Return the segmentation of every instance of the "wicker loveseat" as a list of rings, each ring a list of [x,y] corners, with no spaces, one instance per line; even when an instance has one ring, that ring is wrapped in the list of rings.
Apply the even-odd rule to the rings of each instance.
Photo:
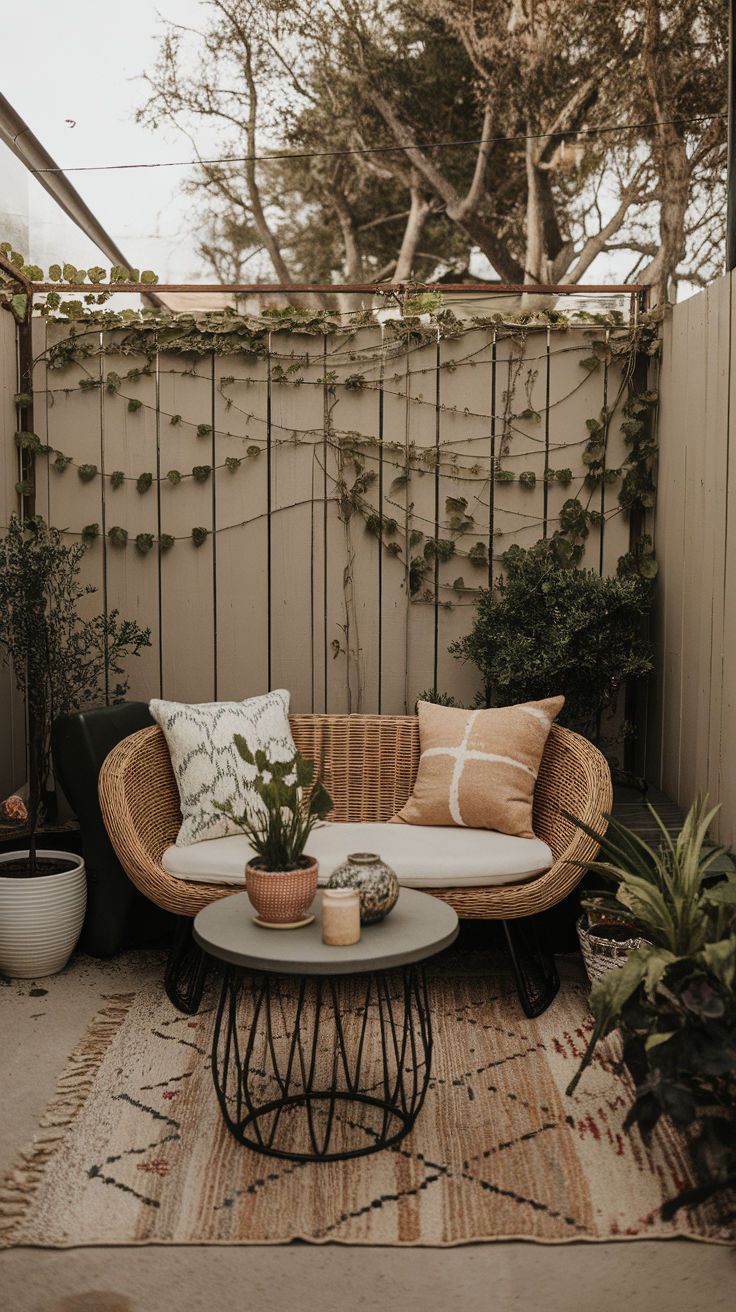
[[[552,868],[528,882],[490,887],[431,889],[432,893],[451,904],[461,919],[491,919],[503,921],[522,1004],[528,1015],[540,1014],[554,996],[558,983],[553,957],[536,943],[529,919],[564,899],[582,877],[581,862],[595,858],[597,846],[567,818],[568,814],[598,827],[612,799],[610,773],[603,755],[585,739],[559,726],[552,726],[535,788],[534,830],[553,852]],[[181,821],[177,789],[164,737],[158,726],[142,730],[121,741],[108,755],[99,774],[99,796],[106,828],[122,866],[138,889],[156,904],[181,916],[179,938],[168,965],[166,985],[173,1002],[184,1010],[197,1010],[203,979],[202,963],[191,943],[191,919],[207,903],[237,891],[232,885],[187,882],[166,872],[161,863],[162,854],[175,840]],[[420,752],[418,722],[414,716],[309,714],[290,716],[295,744],[303,754],[317,763],[319,774],[335,802],[334,821],[387,821],[408,799],[417,771]]]

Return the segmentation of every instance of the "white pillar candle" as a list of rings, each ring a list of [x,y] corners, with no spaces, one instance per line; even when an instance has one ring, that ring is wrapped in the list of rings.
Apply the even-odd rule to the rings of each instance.
[[[360,939],[360,897],[358,891],[352,888],[325,888],[322,892],[322,938],[324,943],[337,946],[345,946],[357,943]]]

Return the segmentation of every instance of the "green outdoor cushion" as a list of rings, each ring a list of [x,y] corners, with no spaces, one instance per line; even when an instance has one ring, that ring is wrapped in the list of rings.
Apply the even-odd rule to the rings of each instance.
[[[80,823],[83,853],[88,875],[88,898],[86,915],[79,946],[81,950],[97,957],[109,957],[127,947],[144,946],[160,941],[173,928],[174,918],[143,897],[128,878],[120,864],[106,832],[98,800],[98,777],[102,763],[112,748],[125,737],[153,723],[146,702],[125,702],[118,705],[97,708],[57,718],[52,729],[52,748],[55,772],[64,792]]]

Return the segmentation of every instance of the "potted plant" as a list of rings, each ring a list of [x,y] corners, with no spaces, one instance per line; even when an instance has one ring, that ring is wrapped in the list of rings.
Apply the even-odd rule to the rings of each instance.
[[[622,684],[645,677],[653,668],[651,644],[644,635],[645,620],[651,606],[653,592],[652,583],[632,573],[615,578],[601,577],[594,571],[559,564],[552,541],[543,541],[528,550],[513,545],[502,557],[505,573],[493,588],[480,592],[471,631],[448,648],[455,657],[474,663],[483,678],[483,703],[514,704],[565,694],[565,704],[559,722],[589,736],[598,737],[601,717],[614,709]]]
[[[588,905],[614,916],[647,941],[630,952],[622,969],[610,971],[593,985],[590,1000],[595,1026],[579,1069],[567,1090],[572,1094],[599,1041],[614,1029],[620,1029],[624,1059],[635,1084],[635,1100],[625,1120],[626,1130],[637,1124],[646,1143],[663,1115],[689,1136],[697,1184],[666,1203],[662,1215],[670,1218],[679,1206],[700,1204],[715,1193],[736,1187],[736,874],[714,874],[712,867],[724,850],[708,842],[706,834],[717,809],[708,811],[706,799],[697,797],[677,837],[672,838],[653,808],[649,808],[663,835],[656,850],[630,829],[608,817],[608,831],[596,835],[602,859],[586,864],[612,884],[610,891],[589,900]]]
[[[333,808],[332,799],[315,775],[315,765],[298,752],[288,761],[273,761],[262,748],[251,752],[241,734],[236,734],[233,741],[243,761],[258,771],[252,787],[258,798],[250,810],[240,815],[235,813],[231,802],[220,803],[220,807],[243,831],[257,854],[246,866],[246,889],[257,914],[258,922],[271,927],[289,927],[309,921],[308,912],[317,890],[318,862],[305,853],[306,844],[317,822],[324,819]]]
[[[55,717],[88,706],[102,699],[121,700],[128,686],[122,675],[122,660],[149,644],[149,632],[131,621],[120,620],[117,610],[83,619],[78,611],[82,599],[97,589],[79,584],[80,564],[86,549],[83,544],[66,544],[60,532],[36,516],[22,522],[14,515],[0,544],[0,662],[9,665],[26,710],[28,778],[26,799],[14,796],[3,805],[3,820],[16,828],[26,842],[22,848],[0,855],[0,972],[26,979],[62,970],[74,948],[83,922],[86,900],[85,862],[73,854],[38,848],[38,830],[52,807],[50,730]]]

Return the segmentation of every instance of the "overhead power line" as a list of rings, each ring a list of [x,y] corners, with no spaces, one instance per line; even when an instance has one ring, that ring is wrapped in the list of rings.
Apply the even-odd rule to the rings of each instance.
[[[457,149],[483,145],[522,142],[533,140],[562,140],[574,137],[591,137],[642,130],[662,126],[678,125],[728,119],[724,112],[704,115],[584,128],[526,134],[517,134],[434,142],[408,142],[397,144],[315,151],[294,151],[286,150],[270,153],[223,156],[214,158],[72,166],[65,168],[57,166],[32,168],[28,171],[36,174],[136,170],[204,166],[233,163],[269,162],[362,156],[421,150],[425,151]]]

